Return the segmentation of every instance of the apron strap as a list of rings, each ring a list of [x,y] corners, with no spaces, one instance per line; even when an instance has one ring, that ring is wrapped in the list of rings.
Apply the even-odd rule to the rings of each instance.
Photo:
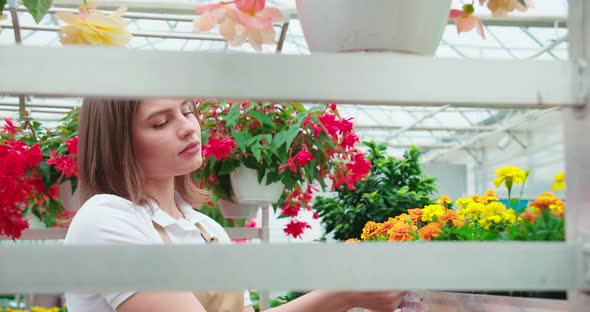
[[[215,236],[211,236],[199,222],[198,222],[194,224],[197,227],[206,243],[210,243],[215,244],[219,243],[219,239]],[[153,221],[152,222],[152,223],[154,227],[163,240],[166,245],[168,245],[172,244],[170,237],[163,227],[157,223]]]

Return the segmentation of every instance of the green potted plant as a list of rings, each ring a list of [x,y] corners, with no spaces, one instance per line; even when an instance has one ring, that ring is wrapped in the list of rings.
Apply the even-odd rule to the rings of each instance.
[[[77,184],[78,171],[76,162],[77,148],[77,108],[62,117],[59,122],[58,126],[50,129],[26,115],[15,122],[5,118],[4,124],[0,129],[0,183],[3,189],[3,194],[0,198],[0,235],[4,234],[14,239],[19,238],[23,230],[29,227],[29,218],[37,218],[47,227],[56,226],[56,220],[65,219],[73,212],[65,210],[59,192],[73,192]],[[68,182],[69,190],[63,186],[63,182]]]
[[[404,153],[403,159],[398,160],[385,154],[386,148],[385,144],[378,144],[374,142],[362,142],[369,148],[368,159],[373,165],[369,174],[365,180],[356,183],[353,188],[339,188],[333,197],[326,197],[320,196],[316,197],[313,206],[321,218],[322,223],[326,229],[326,234],[333,233],[334,238],[338,240],[345,240],[350,238],[359,237],[365,224],[371,220],[381,222],[385,221],[391,216],[404,212],[410,208],[421,207],[431,203],[430,196],[437,190],[434,177],[429,177],[422,174],[422,167],[419,162],[420,150],[414,147]]]
[[[218,199],[220,206],[229,203],[238,206],[274,203],[276,208],[281,209],[281,216],[292,218],[283,231],[298,238],[309,225],[305,222],[298,219],[299,213],[302,209],[311,209],[312,194],[320,187],[326,189],[326,180],[331,180],[334,188],[346,185],[352,186],[367,174],[371,165],[354,146],[358,141],[351,119],[342,118],[339,113],[335,104],[327,104],[309,109],[298,103],[218,102],[202,101],[198,103],[199,116],[202,126],[204,164],[194,175],[195,180],[203,187],[211,190]],[[241,198],[236,189],[260,184],[264,185],[278,185],[278,193],[271,198],[265,196]],[[252,173],[250,181],[236,179],[242,169]],[[248,190],[244,195],[253,195]]]

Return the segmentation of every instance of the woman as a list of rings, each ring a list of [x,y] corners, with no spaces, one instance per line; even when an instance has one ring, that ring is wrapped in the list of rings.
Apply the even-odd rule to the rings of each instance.
[[[230,243],[229,238],[221,226],[210,218],[192,209],[200,206],[206,199],[206,193],[196,188],[191,179],[191,173],[200,167],[203,161],[201,154],[201,134],[193,102],[189,100],[163,99],[129,100],[95,99],[85,99],[80,112],[78,157],[82,206],[71,223],[64,244],[202,244],[212,242]],[[102,293],[66,294],[68,310],[72,312],[85,311],[104,312],[108,311],[129,312],[167,311],[171,312],[202,311],[216,312],[243,311],[253,311],[248,292],[143,292],[128,291]],[[403,294],[398,292],[341,292],[315,291],[272,310],[277,312],[286,311],[345,311],[353,307],[363,307],[380,311],[392,311],[401,301]]]

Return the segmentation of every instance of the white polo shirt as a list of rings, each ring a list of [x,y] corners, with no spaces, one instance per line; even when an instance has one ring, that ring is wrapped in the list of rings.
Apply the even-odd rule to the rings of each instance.
[[[175,197],[176,203],[185,216],[183,219],[176,220],[154,204],[155,209],[152,214],[149,207],[145,206],[135,205],[130,201],[118,196],[106,194],[95,195],[84,203],[75,216],[68,230],[65,240],[65,245],[136,244],[164,244],[163,240],[153,226],[152,221],[162,226],[165,230],[174,244],[206,244],[195,224],[199,221],[210,234],[219,238],[220,243],[232,243],[222,226],[208,216],[196,211],[176,192]],[[66,304],[70,312],[90,311],[95,312],[113,312],[123,302],[135,293],[135,291],[127,291],[125,292],[91,293],[66,293]],[[249,293],[244,291],[245,306],[251,305]]]

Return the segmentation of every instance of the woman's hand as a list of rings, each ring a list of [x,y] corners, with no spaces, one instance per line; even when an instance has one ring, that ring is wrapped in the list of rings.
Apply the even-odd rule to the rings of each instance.
[[[368,291],[364,292],[353,292],[349,293],[350,299],[351,304],[355,307],[359,307],[367,309],[371,312],[391,312],[395,310],[402,302],[406,293],[402,291]]]

